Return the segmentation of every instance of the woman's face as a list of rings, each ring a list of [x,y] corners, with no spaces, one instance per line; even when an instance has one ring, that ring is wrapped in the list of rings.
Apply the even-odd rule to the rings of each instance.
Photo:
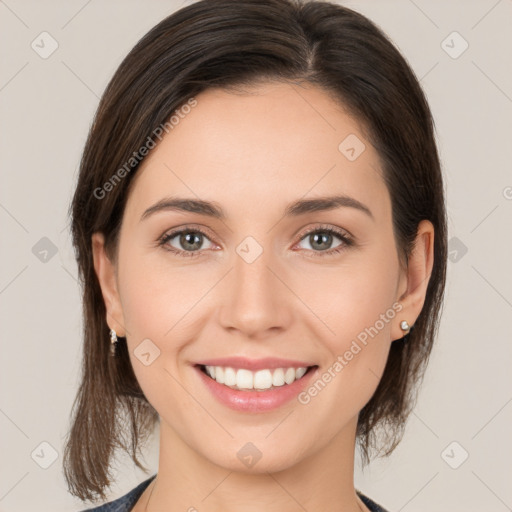
[[[401,273],[393,234],[390,197],[383,180],[378,155],[363,134],[360,125],[321,89],[274,83],[257,86],[243,94],[210,89],[196,97],[197,105],[152,149],[137,172],[124,212],[120,235],[114,295],[109,298],[109,324],[126,337],[132,365],[143,392],[160,415],[161,426],[201,456],[223,467],[244,471],[241,454],[263,454],[255,467],[258,472],[284,469],[328,446],[339,433],[344,440],[353,438],[358,413],[373,395],[384,369],[391,341],[401,337],[400,320],[415,320],[398,302],[407,287],[407,277]],[[264,370],[257,379],[273,378],[276,366],[316,366],[290,388],[276,385],[274,391],[237,391],[212,381],[196,364],[238,356],[257,363],[263,358],[284,359],[288,362],[267,361],[244,377],[254,378],[256,370]],[[225,217],[173,208],[150,208],[176,198],[213,203]],[[351,198],[333,208],[287,211],[294,203],[335,196]],[[245,361],[240,360],[218,365],[242,370]],[[162,238],[176,230],[187,230],[161,243]]]

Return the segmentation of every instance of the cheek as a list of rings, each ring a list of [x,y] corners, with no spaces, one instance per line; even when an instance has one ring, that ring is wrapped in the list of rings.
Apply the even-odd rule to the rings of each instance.
[[[205,272],[203,277],[200,272],[183,267],[173,266],[163,254],[149,257],[143,253],[138,254],[133,252],[125,258],[120,270],[119,280],[122,284],[121,295],[123,312],[127,328],[133,339],[154,338],[155,342],[167,343],[181,331],[189,319],[188,315],[198,300],[216,282],[211,278],[212,273]]]
[[[187,314],[191,303],[183,292],[184,283],[179,280],[177,273],[165,272],[157,266],[149,264],[148,259],[133,252],[124,259],[119,271],[119,280],[122,285],[120,291],[127,333],[127,342],[131,363],[137,380],[147,399],[159,413],[169,408],[180,412],[180,402],[183,398],[182,390],[177,381],[178,377],[177,362],[182,348],[188,338],[183,333],[183,328],[186,324]]]
[[[180,371],[180,356],[183,350],[194,338],[198,325],[198,315],[203,314],[202,304],[197,303],[215,284],[219,278],[207,265],[196,270],[191,268],[172,266],[166,257],[150,258],[142,252],[131,251],[130,254],[125,253],[119,269],[120,294],[127,333],[127,340],[130,356],[135,374],[148,399],[157,398],[159,391],[169,386],[169,375],[166,370],[174,375]],[[143,350],[150,353],[150,359],[155,359],[149,366],[145,366],[138,357]]]
[[[169,301],[173,293],[162,294],[168,285],[161,274],[144,259],[143,255],[134,250],[130,251],[121,252],[119,271],[120,294],[124,319],[127,332],[127,341],[132,367],[139,383],[151,403],[154,395],[154,390],[161,386],[159,380],[163,378],[164,359],[172,355],[169,351],[169,346],[164,347],[164,341],[171,338],[173,322],[170,313],[176,310],[177,305]],[[168,336],[164,335],[171,330]]]
[[[309,295],[303,295],[312,309],[316,311],[323,322],[323,327],[315,329],[323,349],[327,348],[327,355],[323,361],[324,378],[320,375],[321,381],[317,387],[326,401],[334,407],[348,407],[347,412],[357,413],[370,399],[378,385],[386,363],[391,341],[391,328],[399,319],[399,305],[395,300],[395,295],[399,269],[392,250],[364,254],[356,264],[352,262],[322,275],[316,274],[316,287],[309,286]]]
[[[395,301],[398,276],[398,264],[391,250],[386,257],[384,251],[374,251],[355,253],[335,267],[310,271],[306,279],[296,283],[296,288],[315,316],[322,321],[324,327],[321,338],[332,354],[347,349],[353,339],[370,329],[374,337],[384,340],[390,336],[391,322],[396,314]],[[372,329],[376,326],[378,334]]]

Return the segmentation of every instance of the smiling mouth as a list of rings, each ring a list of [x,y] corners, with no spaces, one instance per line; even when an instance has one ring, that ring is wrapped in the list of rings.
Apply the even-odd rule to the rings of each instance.
[[[284,367],[280,368],[264,369],[256,371],[252,371],[245,369],[237,369],[232,367],[216,366],[196,365],[203,373],[216,382],[234,390],[243,391],[268,391],[285,387],[301,379],[307,374],[316,369],[318,365],[297,368],[293,367]]]

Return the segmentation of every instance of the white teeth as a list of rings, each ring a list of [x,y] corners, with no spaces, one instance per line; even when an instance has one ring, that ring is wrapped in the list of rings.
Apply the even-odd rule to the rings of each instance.
[[[284,377],[286,384],[290,384],[295,380],[296,374],[296,370],[293,368],[288,368],[285,373]]]
[[[218,382],[234,389],[257,390],[267,390],[282,386],[286,384],[290,384],[303,377],[307,370],[307,367],[291,368],[279,368],[272,370],[268,369],[260,370],[255,372],[245,369],[235,369],[231,367],[209,366],[205,366],[206,373],[213,379]]]
[[[253,374],[251,371],[244,369],[239,369],[236,373],[236,386],[241,389],[252,389],[254,380]]]
[[[206,373],[211,377],[214,379],[216,378],[216,371],[215,372],[216,367],[210,366],[205,366]],[[223,383],[223,369],[220,367],[219,366],[220,371],[218,376],[217,377],[218,378],[222,379],[222,382],[220,383]]]
[[[285,383],[284,374],[284,370],[281,368],[279,368],[274,371],[272,378],[272,383],[275,387],[284,385]]]
[[[225,368],[224,377],[224,384],[228,386],[235,386],[236,384],[236,373],[234,369],[230,367],[226,367],[228,368]]]
[[[271,387],[273,383],[272,374],[269,370],[260,370],[254,373],[254,383],[253,388],[262,389],[267,389]]]
[[[212,370],[212,374],[210,374],[211,377],[215,379],[218,383],[224,384],[224,369],[221,367],[215,367],[207,366],[206,369],[210,368]]]
[[[308,368],[301,367],[296,370],[296,378],[299,379],[306,373],[307,369]]]

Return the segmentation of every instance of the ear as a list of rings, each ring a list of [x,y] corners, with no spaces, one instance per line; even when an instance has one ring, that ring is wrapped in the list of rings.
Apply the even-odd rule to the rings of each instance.
[[[92,235],[92,247],[95,271],[99,281],[106,309],[107,316],[106,321],[109,327],[115,330],[117,335],[121,337],[126,337],[126,332],[124,318],[117,285],[116,268],[113,262],[109,258],[105,250],[104,235],[98,232]]]
[[[398,302],[402,305],[403,309],[396,315],[396,322],[393,326],[392,333],[392,340],[401,339],[409,331],[403,331],[400,327],[400,323],[404,320],[412,327],[420,314],[425,301],[426,293],[432,271],[434,259],[434,228],[431,222],[427,220],[422,220],[419,224],[415,241],[414,247],[409,258],[408,268],[402,272],[399,283],[398,294]]]

